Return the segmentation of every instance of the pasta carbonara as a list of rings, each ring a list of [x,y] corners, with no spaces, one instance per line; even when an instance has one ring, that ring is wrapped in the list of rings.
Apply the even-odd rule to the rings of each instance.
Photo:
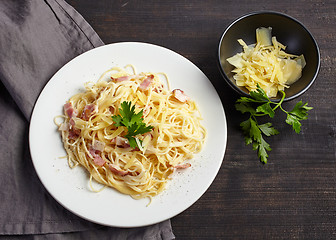
[[[186,161],[201,150],[207,134],[206,130],[201,124],[201,115],[196,104],[180,88],[172,91],[161,82],[163,74],[157,73],[141,73],[137,74],[133,65],[122,68],[115,67],[105,72],[96,83],[85,83],[85,91],[72,96],[64,105],[64,115],[60,116],[65,120],[61,123],[57,123],[67,155],[69,166],[74,167],[81,164],[90,174],[90,184],[92,179],[102,184],[113,188],[136,199],[155,196],[164,190],[170,175],[178,168],[187,168],[192,165]],[[144,125],[149,126],[148,132],[134,136],[136,147],[132,147],[128,135],[131,130],[124,126],[116,124],[113,117],[124,114],[122,107],[126,102],[129,108],[133,107],[134,114],[138,114],[138,120],[142,120]]]

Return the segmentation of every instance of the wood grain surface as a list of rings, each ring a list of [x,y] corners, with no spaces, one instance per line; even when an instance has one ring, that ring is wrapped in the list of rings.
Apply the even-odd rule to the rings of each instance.
[[[336,139],[336,91],[335,67],[336,61],[336,1],[292,1],[288,0],[278,1],[238,1],[234,0],[224,1],[188,1],[182,0],[160,1],[149,0],[145,1],[77,0],[67,0],[88,21],[106,44],[125,41],[148,42],[168,48],[186,57],[199,67],[208,77],[220,95],[227,116],[228,132],[228,143],[223,163],[215,180],[206,193],[191,207],[171,220],[176,239],[336,239],[336,155],[335,151]],[[245,118],[233,108],[237,96],[224,82],[217,67],[216,55],[219,39],[226,26],[243,14],[260,10],[269,10],[283,12],[301,21],[312,33],[319,44],[321,56],[321,67],[317,79],[310,89],[301,97],[293,102],[285,103],[283,107],[291,109],[297,101],[301,99],[314,108],[309,114],[308,120],[304,121],[301,134],[295,134],[290,127],[284,123],[284,116],[280,114],[273,122],[281,134],[267,139],[273,149],[269,155],[269,164],[263,165],[259,162],[256,152],[251,150],[251,146],[245,146],[238,124]]]

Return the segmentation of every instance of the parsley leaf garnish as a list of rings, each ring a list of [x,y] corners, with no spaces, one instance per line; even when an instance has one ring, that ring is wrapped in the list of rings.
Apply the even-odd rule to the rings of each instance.
[[[263,136],[267,137],[279,134],[279,132],[271,125],[273,124],[269,122],[259,125],[256,117],[267,116],[274,119],[276,109],[279,108],[287,115],[285,122],[290,125],[296,133],[300,133],[301,129],[301,120],[306,120],[308,116],[308,111],[314,108],[308,107],[307,103],[303,104],[300,100],[291,111],[287,111],[281,107],[286,94],[281,90],[282,98],[278,103],[272,102],[262,88],[258,85],[256,91],[250,91],[250,97],[242,97],[237,100],[235,106],[236,110],[242,113],[248,113],[250,114],[249,118],[241,123],[240,126],[244,134],[246,145],[252,144],[252,149],[257,151],[259,159],[263,163],[267,163],[268,157],[268,152],[272,150],[269,144],[265,140]]]
[[[116,122],[113,124],[117,127],[121,126],[125,126],[127,129],[127,133],[125,136],[128,140],[131,147],[134,148],[139,147],[135,138],[135,136],[139,134],[143,134],[150,131],[153,127],[152,125],[146,126],[146,125],[143,121],[143,110],[137,113],[135,113],[135,107],[134,105],[132,106],[130,101],[125,101],[121,103],[121,108],[119,108],[119,111],[120,115],[116,115],[112,116],[113,121]],[[141,143],[140,139],[139,142]]]
[[[301,129],[301,125],[300,121],[302,120],[306,120],[308,116],[308,114],[307,112],[312,109],[312,107],[308,107],[307,104],[308,103],[304,104],[300,100],[295,106],[292,111],[288,112],[287,115],[286,123],[287,123],[290,125],[292,125],[293,129],[296,133],[299,133]]]

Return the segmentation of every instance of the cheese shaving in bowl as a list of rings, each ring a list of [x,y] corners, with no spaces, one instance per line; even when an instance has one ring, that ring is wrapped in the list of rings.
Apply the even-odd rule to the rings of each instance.
[[[243,47],[243,52],[237,54],[227,59],[228,62],[235,67],[232,72],[236,74],[232,77],[235,79],[237,86],[244,87],[249,91],[255,91],[258,85],[265,91],[268,97],[276,97],[278,91],[282,91],[298,80],[302,74],[302,70],[306,64],[303,54],[299,56],[285,53],[286,46],[277,41],[276,37],[271,36],[272,27],[266,28],[262,27],[257,29],[256,30],[256,44],[248,45],[241,39],[238,39],[239,44]]]

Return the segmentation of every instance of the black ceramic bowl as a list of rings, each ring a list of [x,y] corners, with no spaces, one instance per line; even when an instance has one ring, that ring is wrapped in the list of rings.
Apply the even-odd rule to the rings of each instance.
[[[297,20],[287,15],[276,12],[255,12],[243,16],[234,21],[226,28],[221,37],[218,49],[218,61],[220,70],[223,77],[230,86],[242,96],[248,96],[248,90],[244,87],[238,87],[235,83],[232,71],[234,67],[225,60],[243,50],[237,39],[243,39],[247,45],[256,43],[256,29],[260,27],[272,27],[272,36],[275,36],[279,42],[287,46],[285,51],[292,54],[299,55],[303,54],[306,61],[306,65],[302,72],[302,77],[288,88],[285,89],[286,97],[284,101],[289,101],[301,95],[312,85],[316,78],[320,67],[320,55],[318,46],[312,35],[304,25]],[[271,100],[277,101],[281,98],[281,94],[278,94],[277,97]]]

